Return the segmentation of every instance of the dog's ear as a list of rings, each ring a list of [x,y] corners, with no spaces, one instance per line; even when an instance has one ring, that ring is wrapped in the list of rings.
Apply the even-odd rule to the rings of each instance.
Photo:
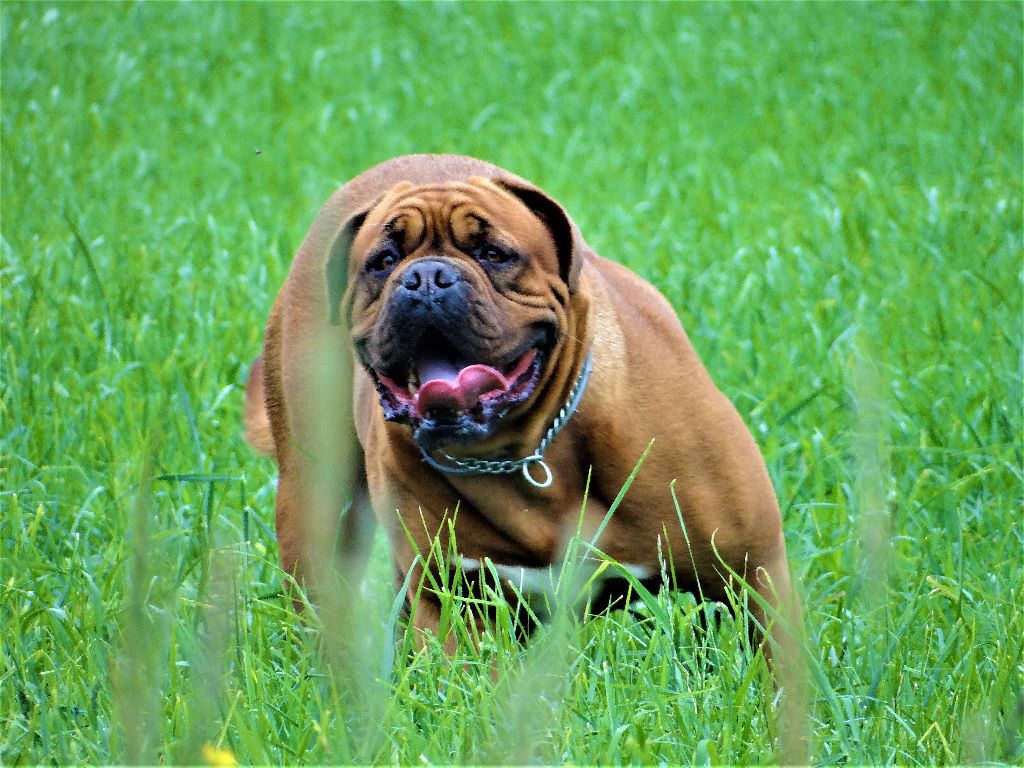
[[[496,185],[513,195],[528,207],[548,228],[554,240],[559,261],[561,276],[571,292],[575,292],[578,286],[583,257],[583,244],[582,237],[577,227],[561,205],[537,187],[520,180],[499,177],[490,180]]]
[[[331,246],[325,266],[325,271],[328,305],[328,320],[331,325],[340,325],[341,308],[349,288],[348,282],[349,272],[349,257],[352,244],[370,213],[392,196],[410,189],[413,185],[407,181],[401,181],[379,195],[367,206],[349,216],[341,227]]]
[[[340,315],[342,302],[348,289],[349,255],[352,243],[373,207],[371,206],[349,217],[342,226],[331,246],[325,266],[329,325],[340,326],[341,319]]]

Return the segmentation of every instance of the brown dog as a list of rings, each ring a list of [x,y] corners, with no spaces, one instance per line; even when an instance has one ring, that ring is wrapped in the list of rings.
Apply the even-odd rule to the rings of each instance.
[[[246,436],[257,449],[274,453],[280,470],[276,522],[283,569],[301,574],[312,542],[308,511],[317,495],[340,511],[347,498],[343,479],[314,490],[316,466],[332,460],[310,449],[320,433],[346,430],[347,408],[336,397],[316,395],[312,369],[324,365],[321,344],[342,346],[338,322],[345,319],[358,361],[353,390],[355,419],[373,511],[387,532],[399,584],[410,576],[413,625],[437,632],[440,613],[435,593],[417,589],[432,540],[453,522],[463,570],[496,572],[525,590],[542,589],[570,536],[595,537],[597,547],[650,587],[661,583],[669,560],[673,584],[721,599],[732,568],[771,602],[793,604],[778,505],[760,453],[734,407],[712,383],[667,300],[636,274],[593,253],[563,208],[538,188],[502,169],[469,157],[418,154],[388,161],[356,177],[331,197],[312,225],[270,314],[262,359],[257,359],[247,389]],[[602,530],[607,513],[652,438],[652,446],[633,483]],[[360,537],[353,513],[341,545]],[[685,526],[681,526],[672,494],[673,482]]]

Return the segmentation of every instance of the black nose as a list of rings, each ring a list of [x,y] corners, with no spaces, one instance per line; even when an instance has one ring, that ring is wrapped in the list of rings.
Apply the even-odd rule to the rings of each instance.
[[[407,291],[428,294],[449,289],[459,281],[459,271],[447,260],[431,258],[415,260],[407,268],[402,280],[402,285]]]

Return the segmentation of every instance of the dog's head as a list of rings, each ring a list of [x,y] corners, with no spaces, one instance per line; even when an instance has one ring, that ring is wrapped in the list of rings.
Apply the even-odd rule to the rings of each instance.
[[[357,356],[374,381],[386,419],[410,425],[417,443],[427,448],[470,443],[490,437],[507,414],[528,404],[542,384],[564,334],[571,296],[577,286],[582,257],[579,232],[561,207],[539,189],[516,180],[471,178],[464,182],[417,186],[400,183],[367,208],[354,214],[344,225],[327,262],[328,298],[333,320],[346,314]]]

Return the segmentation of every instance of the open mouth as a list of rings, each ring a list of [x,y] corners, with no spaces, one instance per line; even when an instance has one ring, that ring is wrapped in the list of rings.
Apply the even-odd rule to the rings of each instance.
[[[413,426],[415,439],[425,447],[468,442],[481,439],[489,435],[498,419],[513,406],[529,398],[538,383],[543,363],[544,335],[506,364],[493,365],[468,359],[439,331],[429,328],[421,338],[407,367],[394,371],[388,377],[371,369],[386,419]]]

